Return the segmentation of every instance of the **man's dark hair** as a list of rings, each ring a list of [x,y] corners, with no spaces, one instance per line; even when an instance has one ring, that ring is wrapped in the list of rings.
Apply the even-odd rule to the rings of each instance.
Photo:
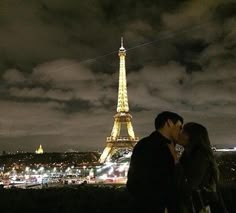
[[[163,127],[164,125],[168,119],[172,121],[175,125],[178,121],[181,121],[183,124],[183,118],[179,115],[176,113],[168,111],[164,111],[157,115],[156,119],[155,120],[155,126],[156,130],[157,130]]]

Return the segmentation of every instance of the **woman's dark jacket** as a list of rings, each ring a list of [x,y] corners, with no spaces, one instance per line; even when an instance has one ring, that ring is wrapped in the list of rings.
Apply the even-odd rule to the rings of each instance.
[[[189,152],[188,151],[188,150],[184,151],[184,152],[180,160],[179,168],[181,174],[179,175],[183,175],[179,181],[183,181],[180,186],[184,191],[182,192],[187,194],[185,195],[189,197],[189,193],[201,187],[205,187],[209,185],[210,184],[210,180],[212,177],[211,167],[211,163],[207,153],[206,152],[206,151],[200,148],[196,148],[196,149]]]
[[[189,206],[186,208],[192,209],[192,204],[197,209],[201,209],[201,203],[203,206],[210,205],[211,207],[212,213],[217,212],[221,213],[226,212],[223,201],[219,195],[217,188],[218,181],[215,173],[218,169],[214,157],[201,147],[196,147],[192,150],[188,150],[184,151],[179,163],[176,167],[176,176],[178,192],[179,204],[182,205]],[[192,212],[191,210],[187,212]]]

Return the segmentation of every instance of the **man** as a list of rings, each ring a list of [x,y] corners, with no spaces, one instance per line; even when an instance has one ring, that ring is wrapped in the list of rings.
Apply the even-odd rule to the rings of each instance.
[[[165,111],[159,114],[158,114],[155,120],[155,131],[151,133],[151,135],[140,140],[133,149],[128,174],[127,187],[128,191],[133,197],[136,204],[137,211],[141,212],[164,213],[167,208],[169,213],[178,212],[177,207],[175,189],[174,176],[175,160],[172,156],[170,146],[173,146],[175,142],[178,138],[183,124],[183,117],[173,112]]]

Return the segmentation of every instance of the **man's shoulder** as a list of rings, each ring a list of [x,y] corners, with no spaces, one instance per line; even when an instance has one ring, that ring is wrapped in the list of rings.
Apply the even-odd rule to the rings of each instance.
[[[148,136],[141,138],[138,142],[135,147],[135,149],[146,149],[153,148],[158,146],[162,146],[162,136],[160,136],[160,134],[156,131],[153,132]]]
[[[144,142],[148,141],[147,138],[148,137],[143,137],[145,138],[140,139],[136,144],[134,147],[133,152],[136,152],[136,150],[143,149],[143,145],[144,147],[146,143]]]
[[[150,136],[151,135],[144,137],[139,140],[136,145],[136,147],[141,147],[145,146],[152,141],[152,140]]]
[[[138,142],[138,144],[141,144],[145,142],[150,141],[150,136],[148,136],[141,138]]]

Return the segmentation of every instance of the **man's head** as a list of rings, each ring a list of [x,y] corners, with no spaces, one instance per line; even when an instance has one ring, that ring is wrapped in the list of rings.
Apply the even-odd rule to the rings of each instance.
[[[183,118],[179,115],[176,113],[168,111],[164,111],[157,115],[156,119],[155,120],[155,126],[156,130],[157,130],[166,137],[173,141],[177,141],[181,131],[183,123]]]

